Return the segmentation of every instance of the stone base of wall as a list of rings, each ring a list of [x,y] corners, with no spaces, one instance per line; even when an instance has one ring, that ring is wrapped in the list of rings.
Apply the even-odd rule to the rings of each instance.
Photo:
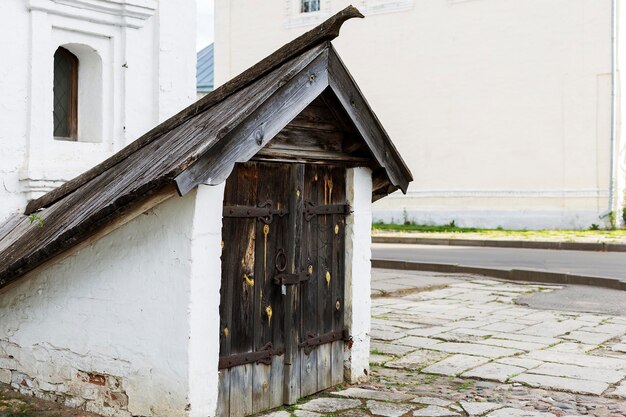
[[[87,370],[83,365],[81,370],[75,366],[94,359],[49,346],[37,345],[31,348],[24,348],[5,340],[0,340],[0,382],[10,385],[22,394],[61,404],[68,407],[77,408],[111,417],[132,417],[128,409],[128,397],[124,388],[125,377]]]

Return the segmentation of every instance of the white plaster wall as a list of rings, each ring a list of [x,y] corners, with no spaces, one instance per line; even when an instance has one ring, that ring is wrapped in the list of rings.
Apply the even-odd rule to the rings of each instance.
[[[347,21],[334,45],[416,177],[407,198],[378,201],[374,207],[375,216],[406,210],[420,221],[444,219],[437,214],[444,210],[459,223],[490,224],[512,227],[539,225],[543,227],[588,227],[593,223],[604,223],[598,216],[608,209],[610,166],[611,88],[611,0],[535,0],[407,1],[363,0],[352,3],[367,13],[365,21]],[[307,25],[294,25],[294,0],[284,0],[254,5],[244,0],[216,0],[215,82],[219,85],[329,15],[351,3],[346,0],[322,1],[322,13]]]
[[[29,45],[28,36],[15,36],[16,33],[23,33],[29,24],[28,17],[24,12],[23,2],[18,1],[4,1],[0,15],[0,49],[5,57],[11,59],[4,59],[0,65],[0,108],[0,221],[4,220],[11,213],[18,211],[26,202],[26,197],[21,191],[19,179],[19,170],[26,157],[26,145],[28,106],[28,86],[25,75],[29,73]]]
[[[222,233],[222,217],[225,183],[215,186],[199,185],[197,191],[192,233],[189,320],[190,333],[189,340],[189,417],[207,417],[216,415],[218,392],[218,375],[220,322],[219,315],[221,275]]]
[[[190,386],[205,378],[209,380],[216,363],[203,369],[190,369],[191,364],[204,367],[207,360],[200,358],[199,343],[206,344],[206,355],[211,352],[211,339],[217,347],[217,323],[212,327],[211,312],[202,307],[201,298],[206,295],[206,304],[217,301],[213,310],[219,311],[219,276],[202,274],[202,269],[214,265],[219,256],[209,256],[208,248],[216,252],[218,225],[209,224],[202,211],[196,211],[196,191],[181,198],[173,197],[85,248],[51,266],[37,270],[0,293],[0,369],[12,369],[12,385],[26,393],[88,409],[109,416],[148,416],[169,417],[186,415]],[[194,416],[206,415],[191,408]],[[88,373],[96,374],[90,384]],[[100,386],[98,377],[107,382]]]
[[[346,308],[345,313],[345,324],[352,339],[352,348],[346,348],[344,365],[345,369],[346,379],[351,383],[361,382],[367,379],[369,371],[371,308],[371,236],[372,208],[371,202],[372,190],[372,171],[368,168],[353,168],[347,170],[346,183],[347,200],[353,210],[353,214],[347,217],[345,244],[346,244],[345,299]]]
[[[35,198],[90,168],[195,100],[195,0],[175,1],[137,0],[94,0],[87,3],[76,0],[58,2],[51,0],[3,0],[0,16],[0,50],[7,59],[0,63],[0,210],[0,222],[4,221],[10,214],[22,210],[28,199]],[[100,72],[100,83],[91,81],[89,74],[79,74],[80,87],[91,85],[96,91],[79,91],[79,142],[56,141],[52,136],[52,101],[53,55],[59,45],[73,45],[75,52],[91,54],[101,60],[101,68],[91,72]],[[81,67],[81,72],[97,63],[95,58]]]

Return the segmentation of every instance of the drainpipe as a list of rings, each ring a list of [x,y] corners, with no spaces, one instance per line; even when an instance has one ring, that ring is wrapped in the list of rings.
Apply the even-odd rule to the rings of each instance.
[[[610,151],[610,166],[609,193],[608,210],[600,214],[600,218],[605,218],[615,212],[615,217],[616,225],[621,224],[621,213],[616,206],[617,199],[615,190],[616,186],[617,171],[618,165],[616,160],[617,136],[617,123],[618,117],[617,113],[618,109],[617,96],[617,40],[618,20],[617,16],[618,8],[618,0],[612,0],[611,21],[611,106]]]

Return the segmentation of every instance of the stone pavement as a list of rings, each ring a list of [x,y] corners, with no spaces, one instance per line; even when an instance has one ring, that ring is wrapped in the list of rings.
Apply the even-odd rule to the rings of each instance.
[[[368,384],[331,393],[304,403],[272,417],[336,415],[342,417],[375,416],[387,417],[436,416],[543,417],[588,415],[600,417],[626,416],[626,317],[577,312],[533,309],[514,304],[518,296],[560,290],[558,286],[504,282],[476,276],[457,276],[416,272],[412,278],[424,291],[410,292],[409,271],[394,276],[394,272],[377,270],[373,284],[373,294],[371,344],[371,379]]]

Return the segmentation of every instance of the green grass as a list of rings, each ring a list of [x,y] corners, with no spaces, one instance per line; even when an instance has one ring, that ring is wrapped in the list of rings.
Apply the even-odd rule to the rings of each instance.
[[[395,224],[379,222],[375,222],[372,226],[372,231],[405,232],[410,232],[420,234],[449,234],[454,235],[461,234],[477,234],[482,237],[491,238],[542,239],[544,240],[549,239],[563,241],[575,240],[579,238],[609,240],[619,240],[626,241],[626,229],[606,230],[607,229],[587,230],[509,230],[500,228],[494,229],[488,229],[469,227],[459,227],[453,222],[447,225],[420,225],[409,222],[402,224]]]
[[[474,384],[474,382],[472,381],[468,381],[458,386],[457,389],[458,391],[462,391],[467,389],[473,386]]]
[[[438,232],[441,233],[453,232],[462,233],[472,233],[489,230],[488,229],[470,228],[463,228],[451,225],[436,226],[426,225],[418,225],[414,223],[396,224],[392,223],[374,222],[372,226],[373,230],[407,231],[414,231],[434,233]]]

